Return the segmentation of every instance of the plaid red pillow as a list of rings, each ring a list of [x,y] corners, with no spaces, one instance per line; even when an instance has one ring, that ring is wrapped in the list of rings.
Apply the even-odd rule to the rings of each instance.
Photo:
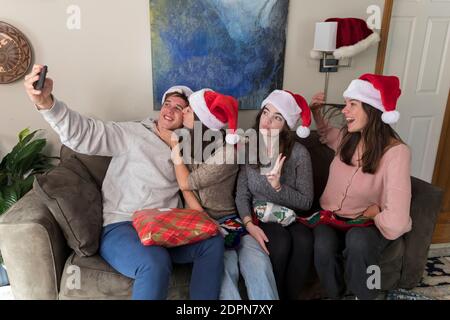
[[[157,245],[165,247],[174,247],[194,243],[211,237],[215,235],[219,232],[218,224],[205,213],[190,209],[171,208],[173,209],[144,209],[135,212],[133,216],[133,225],[136,230],[143,245]]]

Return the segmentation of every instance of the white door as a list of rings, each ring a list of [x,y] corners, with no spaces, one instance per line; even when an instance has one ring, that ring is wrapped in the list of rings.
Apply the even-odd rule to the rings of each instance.
[[[429,182],[432,178],[442,125],[450,84],[450,0],[394,0],[392,16],[384,70],[385,75],[395,74],[400,78],[402,89],[402,95],[398,103],[398,108],[401,114],[400,119],[395,128],[402,138],[412,148],[412,175]]]

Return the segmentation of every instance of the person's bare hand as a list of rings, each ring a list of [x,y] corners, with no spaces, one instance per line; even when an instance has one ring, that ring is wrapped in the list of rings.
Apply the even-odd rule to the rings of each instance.
[[[53,100],[51,95],[53,88],[53,80],[47,77],[45,81],[44,86],[42,90],[35,90],[33,86],[34,82],[36,82],[39,78],[39,74],[44,66],[35,64],[32,70],[29,74],[25,76],[24,87],[25,85],[26,92],[32,102],[41,110],[46,109],[50,109],[53,104]]]
[[[370,219],[376,218],[374,217],[380,213],[380,208],[376,205],[372,205],[366,209],[363,213],[363,216]]]
[[[157,132],[161,139],[171,148],[173,148],[178,145],[178,137],[175,132],[164,128],[157,128]]]
[[[252,223],[248,223],[246,228],[248,232],[259,244],[264,251],[269,255],[269,252],[266,245],[266,242],[270,242],[269,241],[266,235],[262,229],[258,226],[257,226]]]
[[[326,144],[328,143],[328,139],[327,138],[328,134],[332,129],[331,127],[325,126],[327,127],[318,128],[317,131],[319,134],[319,140],[322,144]]]
[[[282,168],[286,159],[286,156],[284,156],[280,153],[277,158],[277,159],[273,168],[270,172],[265,174],[267,178],[268,181],[275,190],[277,190],[281,187],[280,180]]]
[[[310,108],[313,112],[314,111],[318,110],[324,106],[325,100],[325,94],[322,92],[318,92],[320,93],[316,93],[312,98],[312,100],[310,104]]]

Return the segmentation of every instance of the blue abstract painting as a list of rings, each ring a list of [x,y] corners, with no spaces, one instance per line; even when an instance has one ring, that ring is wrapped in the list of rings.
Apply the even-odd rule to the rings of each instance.
[[[209,88],[222,93],[233,96],[239,100],[241,109],[257,109],[263,100],[272,90],[282,88],[283,84],[284,61],[286,37],[286,28],[289,0],[150,0],[150,8],[153,88],[155,109],[159,109],[163,92],[173,85],[187,85],[195,91],[204,88]]]

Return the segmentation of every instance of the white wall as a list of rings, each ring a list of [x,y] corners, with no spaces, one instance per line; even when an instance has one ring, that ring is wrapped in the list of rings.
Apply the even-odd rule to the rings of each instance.
[[[94,0],[0,0],[0,20],[12,24],[24,33],[32,44],[35,61],[49,66],[49,76],[55,80],[54,94],[74,109],[85,115],[106,120],[120,121],[141,119],[149,115],[158,115],[152,109],[151,50],[148,0]],[[301,93],[309,100],[314,93],[323,89],[324,75],[319,73],[317,62],[309,59],[309,52],[312,47],[315,22],[331,17],[354,17],[367,18],[366,8],[373,4],[383,5],[384,0],[291,0],[288,20],[287,43],[285,65],[284,88]],[[22,80],[9,84],[0,85],[0,158],[17,142],[16,134],[25,127],[47,129],[45,135],[50,141],[49,153],[56,154],[59,147],[58,138],[31,105],[24,91]],[[374,71],[377,49],[373,47],[353,60],[352,69],[343,69],[331,76],[329,93],[330,99],[339,103],[341,94],[351,80],[363,73]],[[71,31],[66,28],[67,8],[71,3],[81,7],[81,30]],[[240,111],[240,126],[245,129],[252,125],[256,111]]]

